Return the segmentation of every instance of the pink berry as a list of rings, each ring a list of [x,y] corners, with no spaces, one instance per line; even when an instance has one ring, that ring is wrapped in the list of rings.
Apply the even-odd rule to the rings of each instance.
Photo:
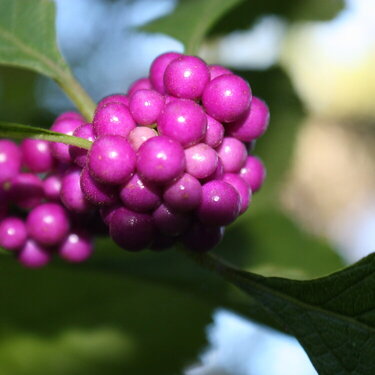
[[[164,84],[167,91],[170,94],[177,97],[189,99],[197,99],[201,97],[206,86],[210,79],[210,75],[207,64],[200,58],[193,56],[181,56],[170,62],[170,63],[165,70],[164,77]]]
[[[162,204],[154,211],[152,216],[154,220],[155,225],[160,232],[165,235],[172,236],[177,236],[183,233],[189,227],[191,220],[191,216],[180,212],[174,211],[169,207],[164,204]]]
[[[23,164],[32,172],[37,173],[43,173],[52,170],[54,163],[54,159],[52,155],[50,147],[51,143],[43,140],[37,139],[26,139],[21,143],[21,148],[23,160]]]
[[[249,206],[251,199],[251,194],[252,194],[250,186],[237,174],[231,173],[227,173],[223,175],[223,180],[231,185],[236,189],[240,196],[241,202],[240,214],[242,214],[246,211]]]
[[[119,208],[124,207],[119,203],[115,203],[115,204],[108,206],[104,206],[99,208],[100,215],[105,225],[109,226],[110,220],[113,213]]]
[[[76,231],[69,234],[64,241],[60,244],[58,249],[58,253],[61,258],[73,263],[79,263],[84,261],[88,259],[92,254],[93,250],[93,246],[92,242],[91,237],[86,234]]]
[[[97,108],[99,108],[104,106],[109,103],[116,102],[114,103],[119,103],[125,105],[127,108],[129,105],[129,98],[127,95],[121,94],[114,94],[105,97],[98,102]]]
[[[247,157],[247,152],[246,148],[243,143],[235,138],[229,137],[224,137],[223,141],[220,146],[216,150],[223,164],[224,170],[226,172],[239,172],[244,165]]]
[[[172,52],[168,52],[158,56],[153,62],[150,69],[150,80],[153,86],[159,93],[163,94],[167,93],[164,85],[164,74],[166,69],[170,62],[181,56],[181,53]]]
[[[165,106],[157,121],[159,134],[169,137],[180,143],[184,147],[189,147],[199,142],[204,136],[206,132],[207,121],[207,117],[202,108],[196,103],[193,100],[180,100],[174,101]]]
[[[47,250],[33,240],[28,240],[25,245],[19,253],[18,256],[18,261],[24,266],[28,268],[40,268],[46,265],[50,262],[52,258],[52,254]]]
[[[135,151],[139,151],[138,150],[143,143],[147,140],[158,135],[158,133],[153,129],[148,127],[140,126],[135,127],[130,133],[128,137],[128,140],[131,145]]]
[[[16,217],[8,217],[0,222],[0,246],[8,250],[12,251],[17,250],[23,247],[26,242],[27,238],[27,232],[25,224],[22,220]]]
[[[265,179],[266,175],[266,170],[264,165],[260,158],[250,155],[247,159],[245,164],[241,170],[240,175],[249,185],[253,193],[258,191],[261,187]]]
[[[147,78],[140,78],[131,85],[128,91],[128,95],[130,98],[133,94],[139,90],[146,89],[151,89],[153,88],[151,83],[149,79]]]
[[[208,66],[210,74],[210,79],[212,80],[219,76],[226,74],[233,74],[230,70],[220,65],[210,65]]]
[[[5,139],[0,139],[0,185],[4,184],[3,183],[12,179],[19,173],[21,167],[21,163],[22,155],[20,150],[17,145],[13,142]]]
[[[188,250],[199,252],[206,252],[212,249],[220,243],[224,235],[225,227],[223,226],[208,226],[203,224],[199,222],[195,222],[184,234],[182,237],[182,242]]]
[[[206,134],[204,140],[205,143],[211,147],[214,148],[218,147],[222,142],[224,135],[224,128],[222,124],[210,116],[207,116],[207,129]]]
[[[214,79],[207,84],[203,93],[202,100],[204,108],[208,114],[220,122],[231,122],[236,120],[241,117],[250,106],[252,96],[250,86],[245,80],[238,76],[233,74],[224,74]]]
[[[203,184],[213,180],[220,180],[223,178],[224,174],[224,169],[223,164],[220,158],[218,158],[218,161],[217,166],[215,170],[212,174],[207,177],[203,179],[201,179],[201,183]]]
[[[43,186],[44,194],[47,200],[52,201],[56,201],[60,199],[60,193],[62,184],[61,177],[59,174],[53,174],[49,176],[43,181]]]
[[[80,167],[82,168],[86,165],[87,159],[87,155],[88,151],[82,148],[70,145],[69,150],[70,156],[72,161]],[[87,123],[80,126],[73,132],[73,136],[85,139],[91,142],[95,140],[94,130],[92,124]]]
[[[193,176],[199,179],[205,178],[211,175],[215,170],[217,166],[218,160],[218,156],[215,150],[210,147],[204,143],[200,143],[189,148],[185,149],[186,165],[186,171]]]

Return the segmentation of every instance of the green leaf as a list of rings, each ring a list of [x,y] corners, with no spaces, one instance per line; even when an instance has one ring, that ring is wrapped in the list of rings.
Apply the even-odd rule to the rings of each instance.
[[[142,27],[141,29],[150,32],[158,32],[167,34],[179,40],[185,45],[186,53],[191,54],[196,54],[204,37],[215,23],[227,12],[233,7],[242,2],[244,0],[181,0],[175,10],[170,14],[160,18]]]
[[[375,254],[370,255],[352,266],[326,277],[308,281],[301,281],[279,278],[268,278],[252,273],[245,272],[228,265],[209,255],[188,254],[200,264],[216,272],[245,292],[261,304],[292,334],[300,341],[320,375],[373,375],[375,371]]]
[[[92,117],[94,110],[94,104],[87,94],[74,78],[68,66],[61,55],[56,43],[55,26],[55,6],[53,1],[49,0],[0,0],[0,64],[20,67],[33,70],[45,75],[55,80],[61,87],[88,120]]]
[[[82,138],[67,135],[36,127],[32,127],[27,125],[5,122],[0,122],[0,137],[4,138],[8,138],[22,140],[27,138],[38,139],[42,139],[47,141],[63,143],[75,146],[89,150],[91,146],[92,142]]]

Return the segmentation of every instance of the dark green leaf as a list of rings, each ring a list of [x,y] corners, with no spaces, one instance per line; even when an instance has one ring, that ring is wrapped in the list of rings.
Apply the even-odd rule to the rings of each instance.
[[[90,149],[92,142],[82,138],[67,135],[55,132],[41,128],[33,127],[25,125],[18,124],[5,122],[0,122],[0,137],[5,138],[17,139],[22,140],[26,138],[41,139],[48,141],[64,143],[86,149]]]
[[[187,54],[196,54],[203,39],[212,26],[227,12],[233,7],[242,2],[244,0],[181,0],[173,13],[158,19],[142,27],[142,30],[153,32],[158,32],[167,34],[181,41],[185,46]]]

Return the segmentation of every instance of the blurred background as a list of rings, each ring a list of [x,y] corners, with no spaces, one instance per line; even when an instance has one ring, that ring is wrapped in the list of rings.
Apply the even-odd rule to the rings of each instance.
[[[251,208],[230,230],[217,252],[242,268],[268,275],[308,278],[324,275],[363,257],[375,248],[375,2],[371,0],[314,0],[281,2],[273,0],[244,1],[217,22],[198,54],[210,63],[223,64],[248,79],[255,95],[265,99],[272,111],[269,132],[257,143],[255,151],[266,163],[268,174],[263,190],[256,195]],[[149,283],[148,278],[134,270],[147,266],[185,267],[181,260],[157,254],[159,260],[138,254],[138,260],[113,249],[113,258],[129,257],[129,278],[71,267],[52,266],[37,272],[24,270],[6,259],[0,262],[1,301],[0,320],[0,375],[63,374],[116,374],[257,375],[311,375],[316,373],[304,352],[293,338],[245,319],[219,303],[175,288],[172,282]],[[124,92],[134,80],[147,75],[150,64],[158,54],[171,50],[183,52],[183,44],[164,34],[147,32],[142,25],[173,12],[179,2],[175,0],[55,0],[57,7],[57,34],[61,50],[80,81],[96,101],[109,94]],[[0,67],[0,115],[2,120],[49,127],[55,115],[72,107],[53,82],[28,71]],[[111,254],[114,246],[104,239],[98,242],[98,257],[104,252]]]

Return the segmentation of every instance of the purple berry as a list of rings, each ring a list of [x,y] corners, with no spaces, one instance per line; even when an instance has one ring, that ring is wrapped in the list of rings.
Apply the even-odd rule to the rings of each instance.
[[[223,164],[220,158],[218,158],[218,161],[217,166],[215,170],[212,174],[207,177],[203,179],[201,179],[201,183],[205,183],[214,180],[221,180],[223,177],[224,173],[224,169]]]
[[[120,203],[116,203],[116,204],[109,206],[104,206],[99,209],[100,215],[105,225],[109,226],[110,220],[113,213],[119,208],[123,207]]]
[[[75,146],[70,145],[69,150],[70,156],[72,161],[80,167],[82,168],[86,165],[87,159],[87,155],[88,151],[82,148]],[[85,139],[93,142],[95,138],[93,127],[91,123],[87,123],[80,126],[73,132],[73,136]]]
[[[93,246],[91,237],[86,234],[79,232],[71,232],[66,238],[60,245],[58,249],[58,253],[61,258],[73,263],[79,263],[84,261],[88,259],[91,255],[93,251]]]
[[[235,173],[240,171],[240,169],[244,166],[247,156],[247,151],[245,145],[240,141],[235,138],[229,137],[224,137],[223,141],[221,144],[216,150],[223,164],[224,170],[226,172],[231,172]]]
[[[238,76],[233,74],[224,74],[214,79],[208,83],[203,93],[202,100],[204,108],[208,114],[220,122],[231,122],[236,120],[241,117],[250,106],[252,96],[250,86],[245,80]]]
[[[166,69],[170,62],[181,56],[181,54],[174,52],[169,52],[158,56],[153,62],[150,69],[150,80],[153,87],[160,93],[165,95],[166,91],[164,84],[164,74]]]
[[[93,126],[94,132],[96,136],[109,135],[119,135],[125,137],[129,135],[130,131],[136,127],[136,124],[133,119],[128,108],[124,105],[120,103],[116,102],[111,102],[101,107],[98,107],[95,113],[93,121]]]
[[[19,173],[21,166],[22,155],[20,150],[18,146],[14,142],[4,139],[0,139],[0,185],[4,184],[3,183],[12,179]]]
[[[32,172],[37,173],[43,173],[52,170],[54,163],[54,159],[51,152],[50,146],[51,146],[50,142],[38,139],[26,139],[21,143],[21,148],[23,160],[23,164]]]
[[[199,179],[205,178],[209,176],[214,172],[217,167],[218,161],[218,156],[215,150],[210,147],[204,143],[200,143],[185,150],[186,164],[186,171],[193,176]]]
[[[68,135],[73,135],[74,130],[83,124],[84,122],[79,119],[75,118],[69,118],[71,117],[65,118],[64,117],[59,120],[55,120],[54,124],[52,125],[51,130],[60,133]],[[70,163],[71,161],[69,151],[69,145],[57,142],[51,142],[51,150],[52,154],[55,158],[61,162],[66,163]]]
[[[168,104],[175,101],[179,101],[181,99],[173,96],[167,95],[165,97],[165,104]]]
[[[185,166],[185,157],[183,149],[179,143],[166,136],[158,136],[149,139],[143,143],[138,152],[137,169],[141,177],[153,182],[160,183],[166,183],[181,175],[183,173]]]
[[[60,195],[61,200],[65,207],[70,211],[77,213],[83,213],[89,211],[91,207],[90,203],[86,199],[84,194],[81,188],[80,182],[80,178],[81,170],[77,168],[73,168],[66,172],[66,173],[62,179],[62,185]]]
[[[102,183],[113,184],[122,184],[129,180],[135,169],[136,163],[136,154],[126,139],[118,135],[104,135],[95,140],[88,154],[88,163],[90,174],[97,180]]]
[[[151,83],[149,79],[147,78],[141,78],[137,80],[130,86],[130,87],[128,91],[128,96],[130,97],[136,92],[139,90],[146,89],[151,89],[153,88]]]
[[[265,179],[266,175],[266,170],[264,165],[260,158],[250,155],[247,159],[245,164],[241,170],[240,175],[244,180],[244,181],[248,183],[253,193],[257,192],[261,187]]]
[[[147,140],[158,135],[158,133],[153,129],[148,127],[138,126],[137,127],[133,129],[130,133],[128,137],[128,140],[131,145],[135,151],[139,151],[138,150],[143,143]]]
[[[127,108],[129,105],[129,98],[127,95],[119,94],[114,94],[105,97],[98,102],[97,108],[99,108],[104,106],[109,103],[113,103],[113,102],[122,104],[126,106]]]
[[[59,174],[53,174],[49,176],[43,181],[43,186],[44,194],[47,200],[52,201],[58,201],[60,198],[60,193],[62,184],[61,177]]]
[[[209,65],[210,78],[211,80],[215,79],[215,78],[225,74],[233,74],[230,70],[220,65]]]
[[[129,210],[123,207],[121,207],[114,211],[110,217],[109,221],[110,235],[115,242],[121,247],[126,250],[133,251],[139,251],[147,247],[152,241],[154,237],[155,229],[154,223],[152,218],[150,215],[142,213],[138,213]]]
[[[204,140],[205,143],[211,147],[214,148],[218,147],[222,142],[224,135],[224,128],[222,124],[210,116],[207,115],[207,127],[206,134]]]
[[[197,212],[199,218],[204,224],[221,226],[230,224],[232,222],[238,217],[240,210],[240,205],[241,203],[239,194],[233,186],[221,180],[216,180],[206,183],[202,188],[202,200]]]
[[[253,96],[250,108],[236,121],[232,123],[228,124],[227,129],[228,134],[244,142],[249,142],[263,135],[267,129],[269,122],[270,115],[269,110],[265,102],[260,99]]]
[[[172,236],[177,236],[181,234],[186,231],[190,224],[191,220],[191,216],[181,213],[174,211],[169,207],[164,204],[162,204],[154,211],[152,216],[154,220],[155,225],[160,232],[165,235]]]
[[[201,201],[202,190],[200,182],[196,178],[186,172],[184,175],[177,180],[173,182],[165,189],[163,197],[164,200],[167,205],[174,210],[181,212],[185,212],[190,211],[196,209],[199,205]]]
[[[120,197],[124,205],[131,210],[138,212],[146,212],[151,211],[158,207],[162,203],[160,198],[161,194],[160,189],[156,186],[152,185],[152,183],[143,181],[136,173],[130,180],[130,181],[121,188],[120,193]]]
[[[111,205],[115,203],[117,199],[117,189],[110,185],[101,184],[92,178],[87,167],[84,167],[81,173],[80,183],[81,188],[84,196],[87,201],[96,206],[106,206]]]
[[[39,243],[46,246],[51,246],[56,245],[64,239],[68,233],[69,229],[69,219],[66,211],[61,205],[54,203],[46,203],[40,205],[32,210],[29,214],[26,221],[26,226],[30,237]]]
[[[164,77],[164,84],[167,91],[170,94],[177,97],[189,99],[197,99],[201,97],[206,85],[210,80],[210,75],[207,64],[199,58],[194,56],[188,56],[184,55],[177,58],[170,63],[165,70]]]
[[[251,189],[249,185],[237,174],[230,173],[226,173],[223,177],[223,180],[231,185],[236,189],[240,196],[241,202],[240,215],[244,213],[246,211],[249,206],[251,199]]]
[[[52,254],[41,246],[32,240],[28,240],[25,245],[19,253],[18,256],[18,261],[24,266],[28,268],[40,268],[46,265],[50,262],[52,258]]]
[[[144,125],[151,125],[155,123],[159,116],[163,108],[164,104],[164,98],[161,94],[154,90],[149,90],[144,89],[136,91],[132,96],[129,105],[130,112],[134,119],[137,124]]]
[[[23,247],[26,242],[27,238],[27,233],[25,223],[20,219],[16,217],[8,217],[0,222],[0,246],[10,251],[17,250]]]
[[[207,117],[200,105],[199,105],[193,101],[181,99],[172,102],[165,106],[157,121],[159,134],[169,137],[177,141],[184,147],[189,147],[199,142],[204,136],[206,132],[207,121]]]
[[[199,222],[196,222],[186,231],[182,237],[182,242],[188,250],[199,252],[205,252],[210,250],[220,243],[224,235],[225,227],[223,226],[208,226],[203,224]]]

